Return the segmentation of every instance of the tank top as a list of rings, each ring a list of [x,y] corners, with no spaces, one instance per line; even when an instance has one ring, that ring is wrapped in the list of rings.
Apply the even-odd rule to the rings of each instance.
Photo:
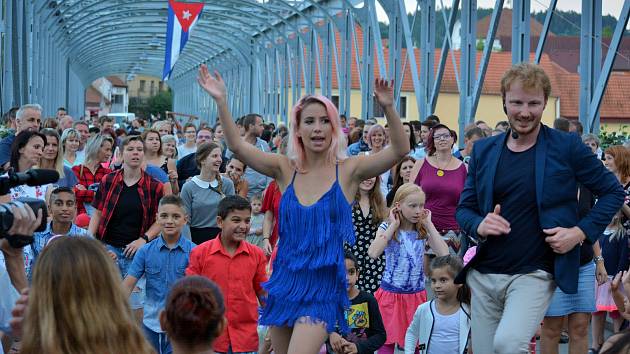
[[[426,196],[425,208],[431,211],[432,215],[432,221],[437,229],[441,232],[445,230],[460,230],[455,218],[456,208],[459,202],[460,195],[464,187],[467,171],[463,163],[456,170],[442,170],[444,175],[438,176],[438,169],[425,160],[416,178],[415,183],[421,187]]]
[[[316,322],[324,322],[329,331],[334,330],[336,325],[340,325],[342,330],[347,330],[347,322],[344,317],[344,311],[349,305],[346,287],[346,273],[344,259],[344,242],[354,244],[354,231],[351,206],[346,199],[338,180],[338,165],[336,171],[336,180],[328,191],[314,204],[305,206],[300,203],[294,189],[295,172],[291,183],[282,196],[279,209],[279,239],[277,256],[273,265],[274,270],[269,281],[263,285],[269,294],[260,320],[260,324],[292,327],[299,318],[307,317]]]

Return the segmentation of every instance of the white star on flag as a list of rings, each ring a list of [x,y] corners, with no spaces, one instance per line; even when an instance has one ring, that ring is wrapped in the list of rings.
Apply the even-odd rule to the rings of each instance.
[[[186,9],[183,13],[182,18],[186,20],[187,20],[193,15],[187,10]]]

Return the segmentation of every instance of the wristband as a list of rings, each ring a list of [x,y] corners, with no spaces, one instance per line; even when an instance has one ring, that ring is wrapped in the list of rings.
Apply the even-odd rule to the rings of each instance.
[[[265,240],[269,240],[271,238],[268,236],[263,236],[264,241]]]

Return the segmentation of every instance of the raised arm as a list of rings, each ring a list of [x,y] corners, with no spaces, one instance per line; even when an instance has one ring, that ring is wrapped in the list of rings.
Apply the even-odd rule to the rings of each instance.
[[[225,84],[220,74],[216,71],[211,76],[206,65],[201,65],[197,80],[199,84],[215,101],[218,107],[219,119],[224,132],[224,136],[227,146],[244,164],[265,175],[275,178],[281,176],[281,168],[283,159],[286,160],[284,156],[277,154],[266,153],[259,150],[259,149],[243,140],[228,108],[226,88]]]
[[[388,123],[391,144],[386,148],[376,154],[358,157],[353,176],[356,180],[360,182],[366,179],[378,176],[393,166],[410,151],[409,140],[404,132],[403,126],[398,113],[394,107],[393,86],[393,81],[390,83],[383,79],[376,79],[374,91],[375,97],[383,109]]]

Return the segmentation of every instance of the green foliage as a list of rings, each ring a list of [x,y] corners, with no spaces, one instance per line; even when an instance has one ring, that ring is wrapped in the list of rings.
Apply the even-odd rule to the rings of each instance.
[[[148,118],[152,114],[155,116],[158,112],[163,118],[165,115],[165,111],[172,111],[172,94],[170,89],[159,93],[145,100],[135,97],[130,99],[128,111],[136,114],[137,117]]]
[[[616,131],[608,132],[606,123],[605,123],[599,133],[600,145],[603,151],[610,146],[617,145],[622,145],[629,137],[629,133],[625,130],[629,127],[627,125],[623,125],[620,131]]]
[[[149,113],[155,115],[157,115],[159,112],[161,116],[165,116],[165,111],[172,111],[172,94],[170,90],[163,91],[154,96],[150,97],[148,101],[148,105]]]
[[[602,29],[602,38],[612,38],[614,30],[609,26],[607,26]]]

